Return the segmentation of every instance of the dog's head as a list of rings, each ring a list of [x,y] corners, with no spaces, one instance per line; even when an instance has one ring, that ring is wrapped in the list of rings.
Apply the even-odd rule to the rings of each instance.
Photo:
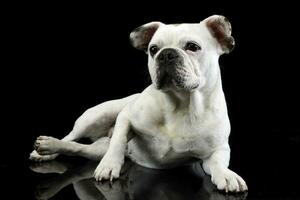
[[[173,24],[167,25],[160,22],[151,22],[141,26],[132,31],[130,35],[130,39],[133,46],[138,49],[146,51],[148,55],[148,65],[151,78],[154,86],[158,89],[166,89],[187,90],[187,91],[196,89],[204,86],[207,79],[211,76],[210,67],[216,62],[218,62],[218,58],[221,54],[230,52],[234,46],[234,40],[231,34],[231,26],[229,22],[225,17],[217,15],[209,17],[199,23],[193,24]]]

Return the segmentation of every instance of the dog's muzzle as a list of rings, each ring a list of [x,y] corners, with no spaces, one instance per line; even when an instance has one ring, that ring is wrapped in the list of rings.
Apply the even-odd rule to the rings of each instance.
[[[183,58],[182,57],[176,49],[168,48],[164,49],[159,53],[159,54],[156,59],[158,67],[157,70],[157,85],[158,89],[160,89],[165,85],[168,83],[170,83],[172,79],[176,79],[178,78],[176,72],[176,67],[181,66],[183,62]]]

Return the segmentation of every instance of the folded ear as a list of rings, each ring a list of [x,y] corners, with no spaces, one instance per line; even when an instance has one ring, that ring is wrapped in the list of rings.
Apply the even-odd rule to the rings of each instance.
[[[151,22],[134,29],[130,34],[130,41],[133,47],[138,48],[136,49],[147,51],[148,47],[149,44],[153,36],[160,26],[164,25],[163,23],[159,22]]]
[[[232,28],[230,23],[226,17],[219,15],[214,15],[207,18],[203,21],[206,25],[208,29],[212,36],[216,39],[219,44],[221,48],[221,54],[226,53],[230,53],[233,49],[235,45],[235,43],[234,39],[231,35]]]

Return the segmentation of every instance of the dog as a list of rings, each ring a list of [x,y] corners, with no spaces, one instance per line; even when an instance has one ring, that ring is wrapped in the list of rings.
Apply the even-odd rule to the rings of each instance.
[[[218,60],[220,55],[231,52],[235,44],[234,39],[231,35],[231,24],[225,17],[218,15],[212,15],[199,23],[187,24],[165,24],[161,22],[151,22],[141,26],[132,31],[130,35],[130,40],[133,47],[145,51],[148,55],[148,68],[152,82],[142,93],[132,95],[122,99],[108,101],[89,109],[80,117],[76,120],[73,130],[61,140],[52,137],[44,136],[38,137],[34,146],[35,150],[30,154],[30,159],[37,161],[52,160],[59,154],[83,156],[90,159],[101,160],[94,173],[94,177],[97,181],[118,179],[123,164],[125,156],[141,166],[157,169],[167,169],[186,164],[198,160],[202,160],[202,166],[205,172],[211,176],[211,180],[219,190],[224,190],[228,192],[243,192],[248,190],[246,183],[240,176],[228,168],[230,157],[230,148],[228,142],[230,131],[230,125],[225,98],[223,92],[219,65]],[[84,137],[89,138],[94,142],[90,145],[82,144],[75,142]]]

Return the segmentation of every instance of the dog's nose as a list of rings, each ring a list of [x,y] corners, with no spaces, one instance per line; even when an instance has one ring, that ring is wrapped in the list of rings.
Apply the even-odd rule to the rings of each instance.
[[[178,52],[174,49],[170,48],[165,48],[167,49],[163,49],[158,56],[157,59],[159,63],[159,65],[170,65],[174,64],[174,62],[179,56]]]

